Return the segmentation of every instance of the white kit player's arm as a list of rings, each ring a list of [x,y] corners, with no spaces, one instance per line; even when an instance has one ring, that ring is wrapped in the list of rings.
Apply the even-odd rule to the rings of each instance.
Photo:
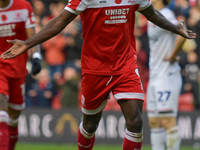
[[[141,13],[150,21],[156,25],[162,28],[172,32],[180,35],[186,38],[191,39],[196,38],[196,34],[191,31],[192,30],[187,30],[184,25],[183,22],[181,22],[177,25],[175,25],[169,21],[162,15],[156,10],[154,8],[152,4],[149,7],[143,10],[139,11]]]
[[[166,61],[170,61],[171,65],[172,64],[177,60],[176,57],[181,50],[183,45],[185,41],[185,38],[181,37],[183,36],[178,35],[176,39],[176,42],[173,50],[170,56],[165,58],[164,60]]]

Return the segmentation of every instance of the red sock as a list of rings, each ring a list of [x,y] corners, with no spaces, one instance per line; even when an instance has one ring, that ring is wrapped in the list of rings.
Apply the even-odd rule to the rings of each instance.
[[[18,140],[18,127],[8,126],[9,132],[10,137],[9,135],[10,138],[9,145],[9,150],[14,150],[16,143]]]
[[[142,143],[143,135],[142,131],[141,133],[133,133],[129,131],[126,129],[125,134],[125,136],[123,144],[123,150],[141,150],[142,148]]]
[[[79,128],[78,135],[78,150],[92,150],[92,149],[94,145],[95,139],[95,135],[93,134],[89,134],[83,129],[82,124],[82,122]]]
[[[8,150],[9,144],[9,135],[8,128],[8,124],[4,122],[0,122],[0,150]]]

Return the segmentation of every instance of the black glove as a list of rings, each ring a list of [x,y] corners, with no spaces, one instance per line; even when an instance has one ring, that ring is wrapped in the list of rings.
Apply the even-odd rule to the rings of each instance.
[[[40,59],[36,58],[32,59],[32,69],[31,74],[34,75],[38,74],[41,70],[42,66],[41,68],[41,63]]]

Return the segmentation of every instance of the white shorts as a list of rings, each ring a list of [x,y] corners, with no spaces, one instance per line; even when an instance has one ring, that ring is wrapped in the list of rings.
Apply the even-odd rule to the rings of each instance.
[[[176,72],[172,74],[163,78],[157,78],[153,80],[150,79],[148,84],[147,93],[147,105],[148,117],[175,117],[177,116],[178,106],[178,99],[181,89],[182,83],[181,74],[180,72]]]

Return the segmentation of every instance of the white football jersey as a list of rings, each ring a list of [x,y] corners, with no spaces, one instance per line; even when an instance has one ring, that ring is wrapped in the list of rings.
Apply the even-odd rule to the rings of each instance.
[[[148,34],[150,51],[149,65],[150,71],[150,79],[161,77],[169,75],[178,71],[180,71],[180,67],[178,63],[176,61],[174,64],[170,64],[170,62],[168,61],[164,61],[164,58],[170,56],[170,55],[172,52],[175,45],[176,39],[176,34],[173,33],[163,29],[157,26],[150,22],[148,22],[148,31],[147,29]],[[171,10],[165,7],[166,8],[162,8],[160,11],[168,20],[174,24],[178,23],[178,22],[173,13]]]

